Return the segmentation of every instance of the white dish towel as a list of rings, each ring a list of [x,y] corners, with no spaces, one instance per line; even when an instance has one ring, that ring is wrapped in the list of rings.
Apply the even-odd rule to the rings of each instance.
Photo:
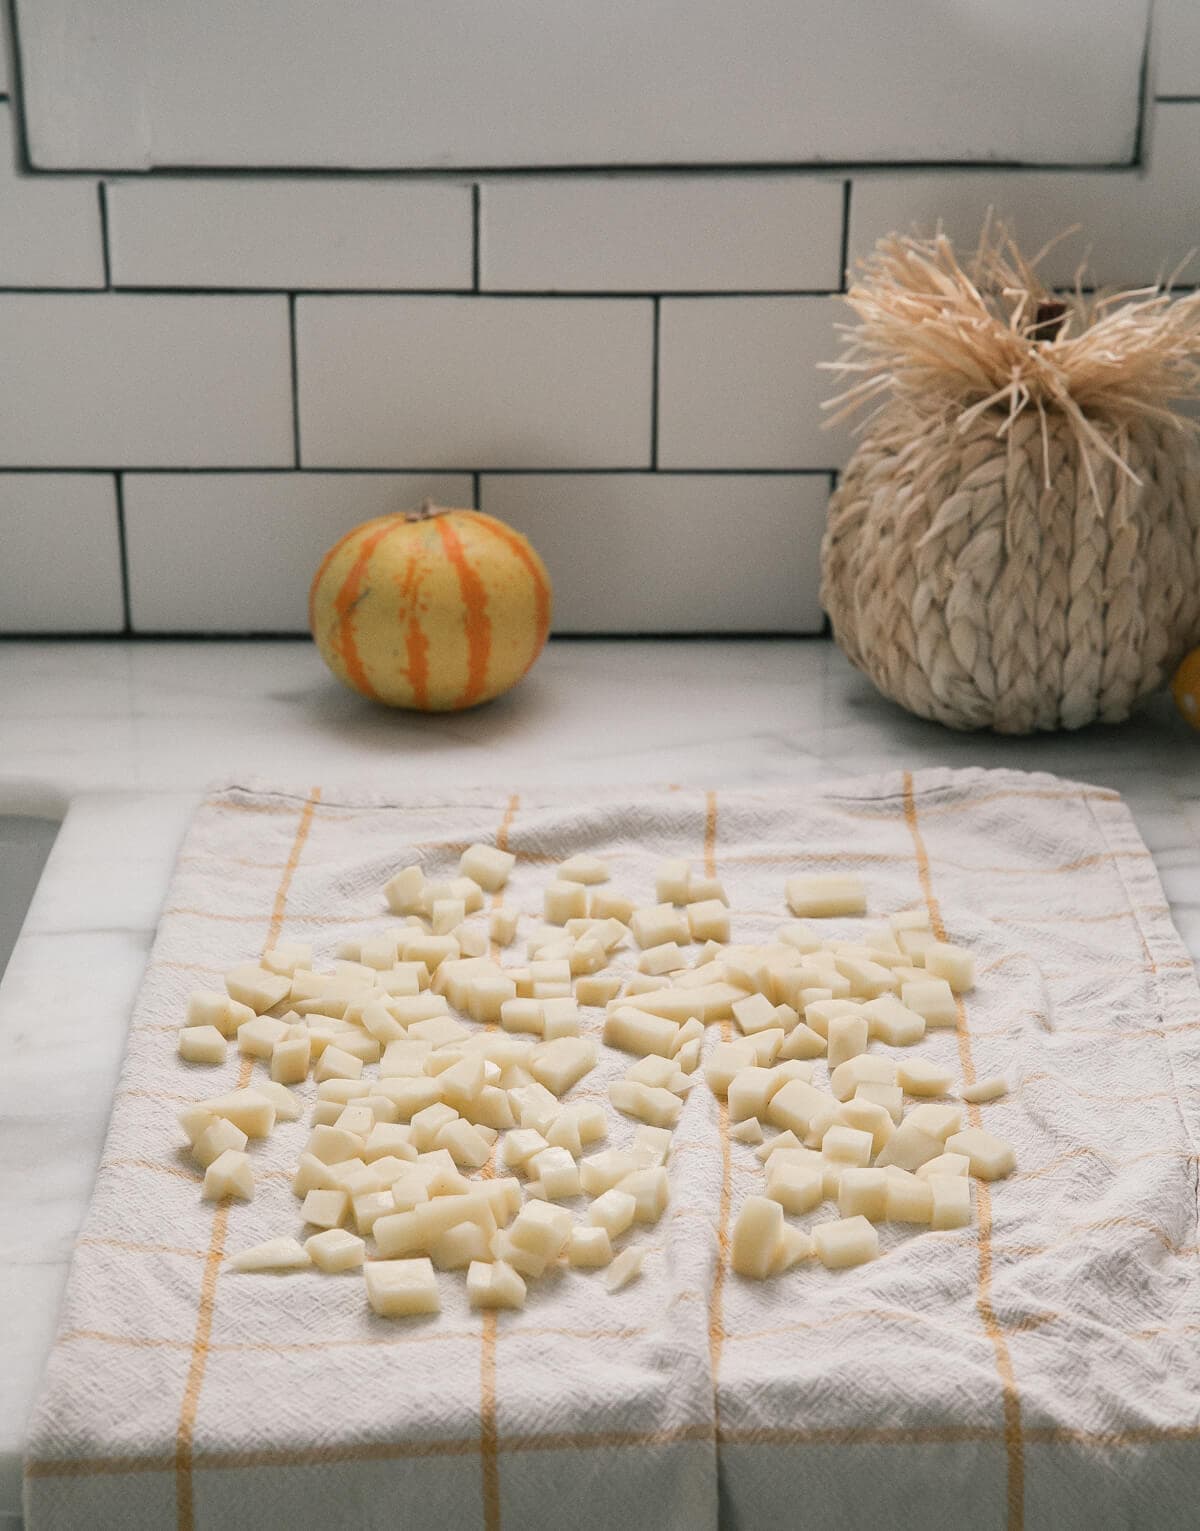
[[[841,783],[824,791],[481,792],[408,801],[337,790],[226,786],[199,807],[181,853],[134,1017],[106,1148],[31,1434],[26,1471],[27,1531],[187,1531],[571,1527],[571,1531],[895,1527],[1086,1531],[1101,1527],[1194,1528],[1200,1515],[1200,1282],[1197,1261],[1197,1141],[1200,1116],[1200,992],[1145,846],[1117,795],[1040,774],[937,770]],[[340,939],[389,925],[381,884],[411,859],[444,876],[473,840],[505,843],[519,858],[505,901],[534,924],[555,862],[580,850],[608,858],[615,886],[649,903],[658,859],[683,856],[725,881],[738,940],[766,940],[782,918],[786,874],[851,867],[866,875],[873,916],[920,904],[976,952],[980,976],[959,1031],[933,1032],[919,1050],[967,1076],[1007,1072],[1013,1092],[971,1115],[1017,1146],[1019,1173],[977,1193],[977,1224],[953,1233],[882,1226],[883,1258],[860,1269],[829,1272],[809,1261],[778,1280],[750,1284],[727,1270],[728,1232],[742,1198],[763,1185],[752,1150],[728,1139],[707,1086],[693,1090],[675,1135],[669,1213],[642,1236],[650,1251],[641,1280],[610,1297],[596,1274],[568,1271],[531,1286],[527,1310],[484,1319],[467,1306],[461,1273],[442,1275],[439,1317],[391,1323],[368,1312],[361,1275],[236,1276],[225,1267],[228,1253],[301,1226],[287,1178],[309,1127],[286,1123],[253,1151],[260,1189],[250,1204],[204,1204],[174,1119],[182,1104],[233,1086],[240,1060],[216,1070],[181,1065],[174,1045],[187,994],[278,937],[311,941],[326,961]],[[630,1060],[606,1050],[579,1090],[601,1094]],[[612,1112],[610,1141],[624,1143],[633,1127]]]

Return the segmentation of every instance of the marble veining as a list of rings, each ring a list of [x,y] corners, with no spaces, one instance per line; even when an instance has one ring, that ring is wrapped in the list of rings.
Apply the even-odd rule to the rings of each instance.
[[[1156,861],[1178,927],[1194,959],[1200,962],[1200,742],[1162,697],[1126,726],[1026,739],[954,734],[909,716],[880,698],[827,641],[557,641],[517,691],[483,709],[460,715],[414,717],[369,706],[337,686],[308,643],[10,643],[0,647],[0,812],[62,813],[63,824],[0,991],[0,1528],[20,1525],[20,1457],[26,1419],[53,1331],[75,1234],[86,1210],[133,1004],[180,838],[196,799],[208,782],[243,774],[289,783],[359,784],[399,792],[429,788],[676,783],[701,786],[808,785],[896,768],[989,766],[1051,771],[1121,791]]]

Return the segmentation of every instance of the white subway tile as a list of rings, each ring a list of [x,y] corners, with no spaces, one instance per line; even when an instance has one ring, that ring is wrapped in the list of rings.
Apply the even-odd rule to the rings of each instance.
[[[819,550],[829,489],[826,476],[618,474],[483,475],[480,507],[526,534],[547,564],[554,588],[554,630],[564,633],[623,633],[737,631],[808,633],[821,631],[823,620],[818,598]]]
[[[301,297],[296,304],[302,462],[307,466],[387,467],[633,467],[649,465],[652,362],[652,304],[646,300],[392,297]]]
[[[1155,0],[1153,17],[1154,67],[1152,89],[1158,95],[1200,97],[1200,7],[1195,0]]]
[[[836,290],[839,284],[843,194],[841,179],[789,175],[685,176],[506,179],[485,183],[481,195],[481,278],[483,288],[544,291],[746,291],[779,289]]]
[[[0,631],[7,633],[64,632],[117,632],[123,628],[123,601],[118,526],[114,479],[108,474],[0,473]]]
[[[85,178],[28,176],[18,173],[12,105],[0,104],[0,287],[104,287],[104,276],[99,195],[96,182]],[[3,39],[0,35],[0,62],[2,66]]]
[[[21,0],[22,53],[35,163],[50,167],[236,166],[437,168],[832,163],[950,159],[1106,163],[1128,159],[1137,129],[1139,71],[1149,0],[1006,0],[1006,4],[847,0],[824,6],[770,0],[576,3],[548,0],[486,5],[476,0],[441,0],[437,5],[297,3],[293,0],[206,0],[202,5],[129,0],[107,6],[98,25],[96,0]]]
[[[830,360],[837,352],[834,324],[845,317],[843,305],[830,297],[663,299],[661,311],[658,420],[660,468],[824,468],[837,466],[845,457],[844,439],[822,429],[821,401],[838,391],[829,374],[818,370],[817,362]]]
[[[324,553],[343,534],[362,521],[418,505],[427,496],[443,504],[470,506],[473,486],[469,476],[292,473],[226,474],[132,474],[124,477],[124,502],[132,625],[138,632],[303,632],[308,630],[307,601],[309,586]]]
[[[932,232],[940,219],[959,251],[973,251],[989,207],[1009,223],[1028,255],[1075,224],[1081,231],[1054,248],[1038,268],[1049,283],[1068,286],[1090,245],[1089,279],[1104,286],[1141,285],[1169,272],[1198,244],[1197,206],[1200,200],[1200,104],[1156,104],[1148,116],[1148,167],[1139,171],[961,171],[855,175],[851,192],[850,253],[852,260],[869,254],[878,239],[891,232]],[[1185,282],[1200,282],[1200,263],[1194,260],[1181,277]]]
[[[364,179],[258,179],[199,177],[112,182],[108,189],[113,285],[141,287],[363,288],[470,288],[473,262],[472,191],[470,184]]]
[[[291,465],[293,450],[287,304],[284,297],[137,296],[106,294],[0,294],[0,355],[19,359],[19,384],[0,393],[0,464],[18,466],[226,466]]]

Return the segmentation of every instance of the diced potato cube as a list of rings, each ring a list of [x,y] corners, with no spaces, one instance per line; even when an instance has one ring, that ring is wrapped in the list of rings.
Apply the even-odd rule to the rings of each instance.
[[[589,901],[589,915],[593,918],[615,920],[627,928],[634,911],[635,905],[633,900],[615,890],[605,887],[599,887],[592,892]]]
[[[670,1088],[679,1070],[673,1059],[666,1058],[650,1053],[626,1070],[625,1078],[651,1087]]]
[[[578,1037],[580,1029],[580,1017],[576,1000],[572,997],[547,998],[533,1003],[541,1004],[543,1015],[543,1035],[548,1042],[560,1037]]]
[[[333,1189],[333,1182],[329,1173],[329,1166],[312,1154],[305,1152],[299,1156],[297,1169],[292,1181],[293,1192],[302,1198],[312,1189]]]
[[[870,1036],[892,1046],[907,1046],[919,1041],[925,1035],[926,1025],[924,1017],[904,1004],[893,994],[885,994],[863,1004],[863,1014],[867,1018]]]
[[[926,1179],[933,1175],[954,1176],[966,1177],[970,1171],[970,1161],[966,1155],[957,1153],[944,1153],[920,1165],[915,1172],[919,1178]]]
[[[886,1214],[886,1200],[887,1176],[883,1170],[877,1168],[849,1167],[842,1172],[838,1188],[838,1210],[843,1219],[861,1215],[873,1222],[882,1220]]]
[[[686,911],[675,908],[672,903],[661,902],[654,906],[643,906],[635,910],[628,924],[638,946],[644,949],[670,942],[690,943],[691,935]]]
[[[319,1083],[324,1080],[334,1077],[356,1079],[361,1076],[364,1064],[362,1059],[337,1046],[328,1045],[322,1052],[314,1071],[314,1078]]]
[[[324,1272],[335,1273],[362,1267],[365,1259],[365,1245],[363,1239],[342,1228],[329,1228],[322,1232],[308,1237],[304,1246],[313,1264]]]
[[[783,1208],[779,1201],[764,1196],[750,1195],[743,1204],[734,1223],[731,1246],[731,1262],[733,1270],[741,1275],[764,1280],[770,1273],[776,1250],[782,1240],[784,1227]]]
[[[823,939],[810,927],[797,920],[783,923],[775,933],[775,941],[790,945],[803,954],[811,953],[821,949]]]
[[[565,1247],[572,1224],[571,1213],[548,1202],[526,1202],[509,1229],[513,1245],[548,1260],[555,1259]]]
[[[913,1107],[907,1114],[905,1120],[943,1142],[953,1133],[957,1132],[961,1129],[962,1117],[961,1109],[956,1105],[927,1103]]]
[[[517,859],[512,853],[477,842],[462,852],[459,864],[460,875],[469,878],[485,891],[496,892],[506,884]]]
[[[306,1036],[292,1037],[288,1036],[276,1043],[272,1050],[270,1060],[270,1072],[272,1080],[283,1085],[302,1083],[307,1077],[311,1056],[311,1040]]]
[[[505,1164],[515,1168],[523,1168],[536,1156],[550,1146],[546,1138],[539,1132],[532,1128],[519,1128],[506,1133],[503,1148],[503,1156]]]
[[[892,1165],[911,1172],[927,1161],[943,1152],[942,1140],[930,1134],[917,1125],[906,1119],[901,1124],[877,1156],[876,1165],[881,1168]]]
[[[861,878],[852,874],[811,874],[787,878],[785,889],[787,903],[793,914],[802,918],[859,915],[866,913],[866,890]]]
[[[972,988],[974,983],[974,956],[966,949],[941,941],[935,941],[926,948],[924,966],[927,973],[934,977],[946,980],[953,992],[959,994],[966,992]]]
[[[732,1125],[729,1130],[729,1135],[731,1139],[753,1145],[761,1144],[763,1137],[763,1131],[760,1123],[756,1117],[749,1117]]]
[[[778,1057],[787,1060],[804,1060],[816,1058],[826,1053],[827,1047],[827,1039],[803,1022],[799,1022],[788,1031],[781,1045]]]
[[[382,1317],[398,1317],[439,1312],[440,1308],[436,1279],[431,1261],[427,1258],[369,1261],[363,1266],[368,1299],[373,1310]]]
[[[567,1199],[580,1194],[580,1180],[578,1164],[566,1148],[551,1146],[538,1153],[526,1165],[540,1181],[547,1198],[552,1201]]]
[[[514,1267],[501,1260],[491,1261],[472,1261],[468,1268],[466,1288],[470,1306],[479,1309],[519,1309],[524,1306],[526,1295],[525,1281]]]
[[[713,1094],[720,1096],[725,1095],[731,1082],[738,1072],[752,1065],[755,1055],[749,1043],[743,1042],[718,1043],[712,1050],[703,1067],[706,1080]]]
[[[482,1168],[490,1158],[491,1145],[478,1127],[460,1118],[442,1125],[435,1137],[435,1146],[447,1149],[456,1164],[462,1167],[477,1169]]]
[[[1008,1093],[1008,1083],[1003,1075],[993,1075],[960,1086],[959,1095],[962,1100],[971,1103],[982,1103],[1000,1098]]]
[[[865,1216],[855,1216],[818,1224],[811,1230],[816,1257],[828,1268],[844,1268],[864,1263],[875,1258],[879,1251],[878,1232]]]
[[[901,998],[903,1005],[924,1017],[927,1028],[952,1028],[958,1025],[958,1005],[953,990],[943,977],[924,977],[919,980],[904,982],[901,987]]]
[[[969,1159],[971,1175],[989,1181],[1002,1178],[1012,1172],[1016,1166],[1015,1154],[1011,1145],[980,1128],[968,1128],[948,1137],[944,1143],[945,1152],[964,1155]]]
[[[655,894],[658,904],[683,904],[687,902],[690,873],[689,863],[683,859],[669,859],[659,863],[655,876]]]
[[[894,1123],[899,1124],[903,1113],[903,1092],[899,1085],[890,1085],[871,1082],[857,1086],[853,1099],[867,1101],[882,1106],[890,1115]]]
[[[863,1168],[869,1164],[873,1146],[873,1137],[869,1132],[836,1123],[827,1129],[821,1140],[822,1154],[828,1159]]]
[[[803,1080],[793,1079],[781,1086],[772,1096],[767,1107],[767,1118],[774,1125],[794,1132],[800,1138],[805,1137],[814,1123],[831,1112],[834,1104],[829,1096]]]
[[[622,1005],[608,1012],[603,1031],[603,1041],[609,1046],[640,1055],[654,1053],[667,1057],[672,1056],[679,1027],[675,1021],[650,1014]]]
[[[588,1223],[605,1229],[610,1238],[616,1238],[632,1224],[639,1206],[634,1195],[617,1185],[605,1191],[592,1202],[586,1214]]]
[[[508,1032],[525,1032],[541,1035],[544,1026],[543,1001],[530,998],[513,997],[502,1001],[500,1009],[500,1024]]]
[[[729,911],[723,899],[715,898],[688,903],[686,913],[692,940],[728,942],[730,934],[730,920]]]
[[[865,1000],[876,998],[887,992],[899,992],[900,982],[892,970],[866,957],[838,955],[835,959],[836,969],[848,982],[851,996]]]
[[[823,1179],[820,1171],[780,1158],[769,1163],[766,1185],[766,1197],[778,1202],[786,1212],[796,1214],[808,1212],[823,1199]]]
[[[621,980],[618,976],[606,975],[581,976],[575,983],[575,997],[578,1004],[596,1007],[604,1006],[620,992]]]
[[[856,1097],[841,1104],[837,1112],[837,1122],[869,1132],[872,1137],[872,1154],[877,1154],[895,1132],[895,1125],[888,1110],[877,1103]]]
[[[297,1240],[287,1237],[280,1237],[243,1250],[231,1257],[229,1265],[232,1270],[243,1272],[284,1271],[308,1267],[312,1262],[308,1253]]]
[[[391,911],[399,916],[417,912],[421,903],[425,881],[422,869],[416,865],[411,865],[395,875],[385,884],[384,891]]]
[[[239,1025],[253,1018],[255,1012],[251,1008],[232,999],[228,994],[217,991],[196,991],[189,996],[186,1015],[186,1024],[190,1027],[212,1025],[226,1037],[235,1036]]]
[[[929,1176],[927,1182],[932,1194],[930,1224],[933,1229],[952,1229],[969,1225],[971,1217],[970,1182],[965,1176],[934,1174]]]
[[[465,1269],[474,1263],[488,1261],[491,1253],[491,1233],[474,1222],[458,1223],[445,1230],[432,1241],[430,1251],[433,1262],[437,1268],[447,1270]]]
[[[630,1150],[640,1167],[653,1167],[665,1164],[670,1154],[671,1142],[671,1131],[667,1128],[643,1123],[635,1128]]]
[[[206,1168],[228,1150],[244,1151],[248,1140],[247,1135],[232,1122],[224,1118],[213,1117],[209,1126],[202,1131],[192,1146],[192,1155],[198,1164]]]
[[[536,1046],[530,1056],[529,1069],[537,1081],[557,1096],[561,1096],[594,1067],[596,1060],[596,1045],[588,1040],[570,1036],[562,1036]]]
[[[577,853],[558,865],[556,876],[561,880],[572,881],[590,886],[607,882],[610,874],[607,864],[596,856],[584,853]]]
[[[885,1056],[864,1053],[855,1056],[831,1069],[830,1085],[834,1096],[840,1101],[847,1101],[853,1097],[860,1084],[875,1083],[894,1085],[897,1081],[897,1066],[894,1060]]]
[[[664,974],[683,968],[686,963],[686,956],[676,942],[672,941],[658,946],[649,947],[640,954],[638,961],[639,971],[654,975]]]
[[[681,1099],[670,1090],[648,1086],[632,1080],[625,1079],[612,1082],[609,1087],[609,1096],[615,1108],[652,1125],[662,1127],[672,1127],[677,1123],[682,1107]]]
[[[202,1194],[204,1200],[220,1200],[230,1196],[250,1201],[255,1191],[252,1166],[248,1154],[231,1148],[224,1151],[210,1163],[205,1173]]]
[[[319,1125],[311,1132],[305,1151],[327,1164],[336,1164],[356,1156],[364,1145],[362,1136],[336,1126]]]
[[[443,1127],[458,1119],[458,1114],[453,1107],[441,1101],[437,1101],[411,1116],[412,1139],[419,1152],[424,1152],[438,1146],[437,1138]]]
[[[887,1220],[904,1222],[928,1224],[932,1213],[932,1195],[929,1182],[912,1174],[893,1167],[886,1171],[885,1214]],[[959,1180],[966,1187],[967,1182]]]
[[[626,1286],[640,1274],[645,1256],[645,1249],[636,1246],[627,1248],[619,1253],[608,1268],[605,1275],[605,1287],[609,1293],[614,1293]]]
[[[304,1221],[322,1228],[333,1228],[342,1224],[348,1215],[350,1203],[348,1195],[343,1191],[331,1189],[313,1189],[307,1193],[302,1208]]]
[[[628,1150],[608,1149],[583,1158],[579,1164],[582,1188],[587,1195],[597,1197],[614,1186],[628,1174],[641,1167],[635,1154]]]
[[[675,1055],[675,1059],[681,1072],[686,1075],[692,1075],[700,1065],[702,1045],[700,1039],[693,1039],[678,1049]]]
[[[555,880],[546,885],[543,897],[543,912],[546,923],[558,926],[564,925],[570,919],[586,916],[588,899],[587,889],[585,884],[562,880]]]
[[[926,1096],[946,1094],[953,1080],[953,1072],[916,1054],[897,1061],[897,1081],[905,1092],[911,1095]]]
[[[272,1101],[260,1093],[248,1088],[233,1091],[226,1095],[206,1100],[198,1104],[201,1108],[231,1121],[251,1138],[263,1138],[269,1135],[275,1123],[276,1109]]]
[[[589,1226],[576,1226],[572,1228],[567,1248],[568,1261],[574,1267],[582,1269],[606,1267],[612,1260],[613,1254],[609,1232],[603,1225]]]
[[[755,993],[734,1002],[731,1007],[735,1018],[743,1034],[749,1035],[767,1028],[778,1026],[776,1008],[766,996],[760,993]]]
[[[770,1101],[776,1092],[787,1081],[774,1070],[758,1067],[748,1067],[741,1070],[735,1075],[728,1088],[727,1095],[730,1118],[736,1120],[752,1117],[762,1118],[767,1114]]]
[[[288,997],[291,991],[292,983],[290,976],[273,973],[261,967],[258,963],[251,962],[238,965],[225,974],[226,987],[232,999],[260,1014],[272,1008]]]
[[[433,902],[431,910],[431,928],[435,935],[451,934],[466,918],[465,902],[457,899],[438,899]]]
[[[226,1038],[215,1025],[183,1027],[178,1034],[178,1054],[184,1061],[210,1065],[219,1064],[225,1061],[227,1046]]]
[[[842,998],[817,1001],[805,1006],[804,1012],[806,1024],[824,1038],[828,1039],[829,1021],[836,1016],[860,1013],[862,1007],[860,1002]]]
[[[633,1197],[635,1202],[635,1221],[645,1223],[656,1222],[666,1208],[669,1198],[669,1181],[666,1169],[660,1166],[637,1169],[624,1177],[615,1188]]]

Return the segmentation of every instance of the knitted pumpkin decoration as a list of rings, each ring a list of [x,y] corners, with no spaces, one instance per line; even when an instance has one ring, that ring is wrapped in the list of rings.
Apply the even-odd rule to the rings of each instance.
[[[845,327],[849,347],[833,368],[854,383],[831,404],[839,419],[868,401],[877,405],[832,500],[823,550],[822,600],[840,646],[885,694],[919,715],[959,728],[1019,733],[1123,720],[1142,696],[1158,688],[1200,636],[1200,459],[1194,423],[1175,412],[1177,402],[1200,397],[1200,294],[1174,300],[1163,287],[1112,297],[1058,297],[1044,286],[1002,229],[987,227],[969,270],[961,267],[947,238],[882,240],[846,297],[861,322]]]

